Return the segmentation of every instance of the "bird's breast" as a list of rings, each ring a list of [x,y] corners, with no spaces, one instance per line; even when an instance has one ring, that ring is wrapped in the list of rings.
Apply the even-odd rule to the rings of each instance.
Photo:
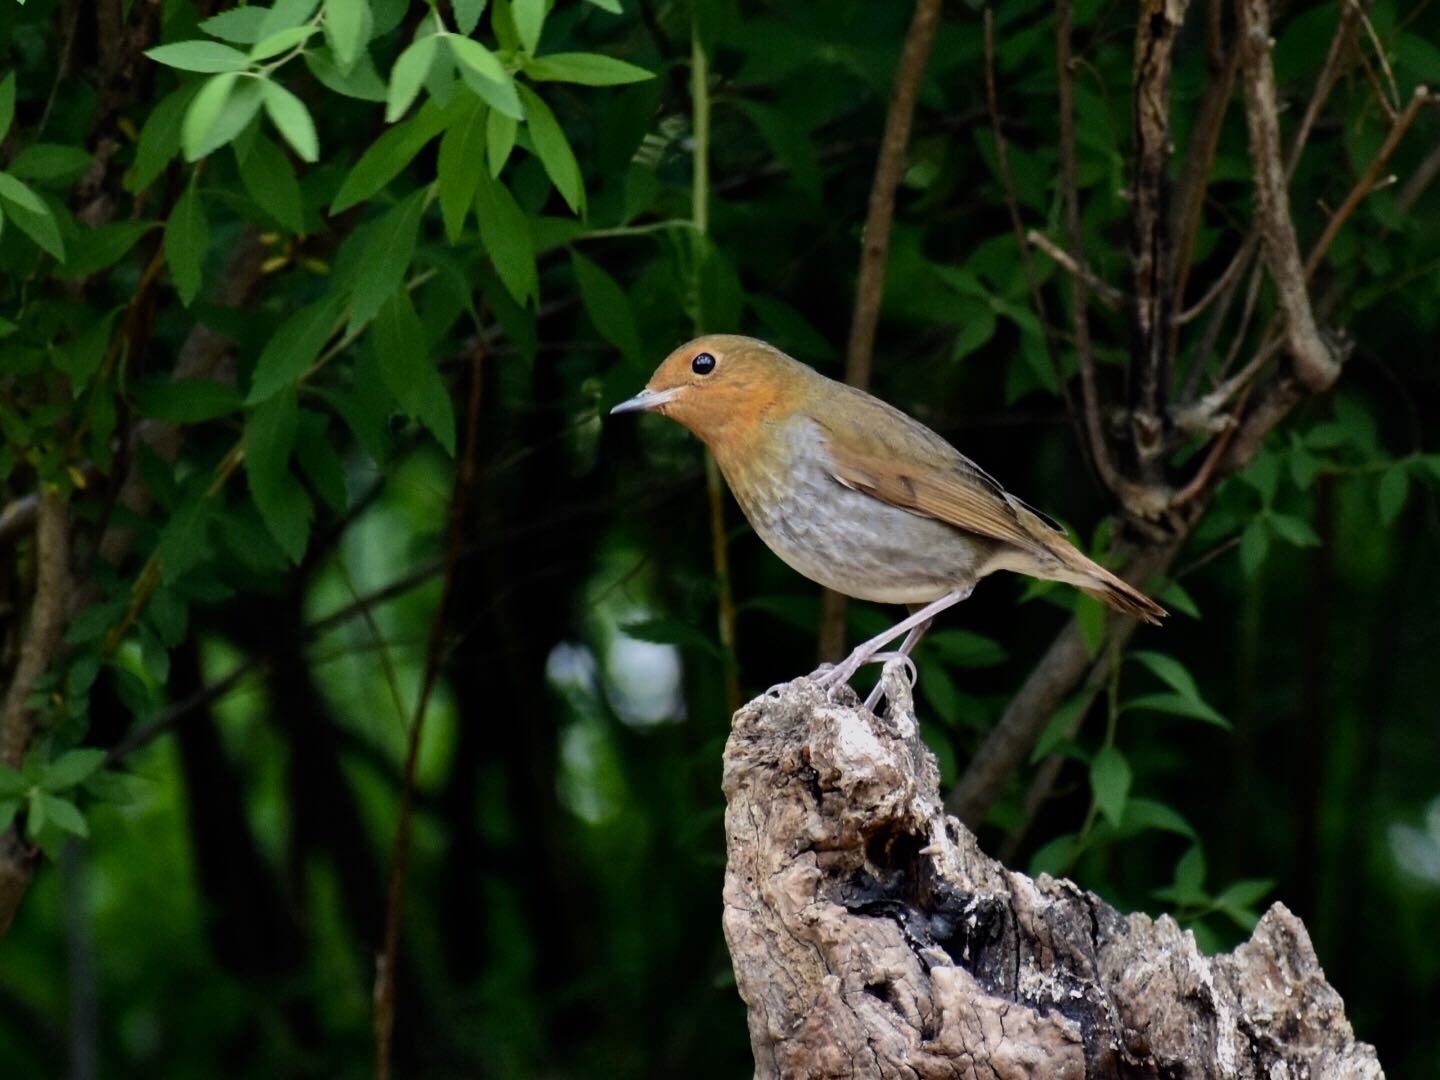
[[[912,514],[838,482],[825,431],[812,421],[793,416],[749,446],[715,447],[717,460],[746,516],[764,542],[788,565],[810,579],[853,598],[892,603],[925,603],[981,577],[995,543],[928,517]]]

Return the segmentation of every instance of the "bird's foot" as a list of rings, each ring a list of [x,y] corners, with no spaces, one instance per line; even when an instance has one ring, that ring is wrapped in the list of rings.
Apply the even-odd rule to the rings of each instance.
[[[894,660],[898,660],[903,663],[909,687],[913,690],[918,682],[918,670],[912,658],[905,652],[896,651],[874,655],[871,659],[876,662]],[[885,682],[882,676],[865,700],[865,708],[873,712],[876,706],[884,695],[884,688]]]

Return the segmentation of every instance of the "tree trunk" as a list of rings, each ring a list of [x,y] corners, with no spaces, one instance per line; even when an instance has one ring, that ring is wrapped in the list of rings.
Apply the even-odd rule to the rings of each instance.
[[[796,680],[738,711],[723,759],[728,859],[724,892],[724,927],[741,996],[747,1004],[757,1077],[1030,1078],[1131,1077],[1383,1077],[1372,1047],[1355,1041],[1339,994],[1326,982],[1304,925],[1280,903],[1271,906],[1248,941],[1232,953],[1208,958],[1171,918],[1121,913],[1067,880],[1025,878],[982,853],[972,833],[943,811],[934,759],[920,740],[908,689],[896,664],[885,672],[893,706],[884,720],[854,704],[831,704],[809,680]]]

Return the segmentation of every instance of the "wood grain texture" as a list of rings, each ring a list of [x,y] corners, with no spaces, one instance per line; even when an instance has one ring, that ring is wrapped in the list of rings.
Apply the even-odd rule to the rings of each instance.
[[[894,716],[880,719],[857,705],[832,703],[807,680],[796,680],[737,712],[723,762],[728,857],[723,918],[739,990],[747,1005],[757,1078],[862,1077],[1309,1077],[1382,1077],[1372,1047],[1355,1041],[1339,994],[1326,982],[1303,924],[1281,904],[1272,905],[1249,940],[1232,953],[1208,958],[1169,916],[1124,915],[1069,881],[1015,874],[982,852],[970,832],[942,811],[935,760],[923,745],[899,665],[885,671]]]

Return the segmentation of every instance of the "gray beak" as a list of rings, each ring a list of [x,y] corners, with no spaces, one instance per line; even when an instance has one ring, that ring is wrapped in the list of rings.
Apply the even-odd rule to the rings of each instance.
[[[647,388],[642,390],[635,396],[619,403],[610,410],[611,415],[630,412],[649,411],[657,409],[669,401],[675,396],[676,390],[653,391]]]

